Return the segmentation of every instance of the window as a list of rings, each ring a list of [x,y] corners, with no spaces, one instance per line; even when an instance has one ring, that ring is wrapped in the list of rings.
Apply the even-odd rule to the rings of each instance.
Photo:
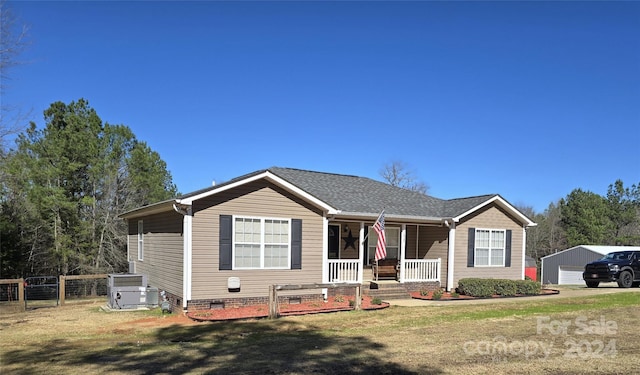
[[[144,238],[143,225],[143,221],[139,219],[138,224],[138,233],[137,237],[138,245],[138,260],[142,261],[144,257]]]
[[[233,269],[286,269],[290,267],[290,220],[284,219],[251,218],[243,217],[236,217],[234,220],[233,259]]]
[[[475,266],[505,266],[506,234],[506,230],[482,229],[476,229],[475,236],[475,253],[474,257],[475,261]]]
[[[385,229],[387,259],[399,259],[400,239],[400,228],[394,227],[390,227],[386,226]],[[368,229],[368,250],[369,258],[373,259],[375,254],[376,247],[378,239],[377,234],[371,225]]]

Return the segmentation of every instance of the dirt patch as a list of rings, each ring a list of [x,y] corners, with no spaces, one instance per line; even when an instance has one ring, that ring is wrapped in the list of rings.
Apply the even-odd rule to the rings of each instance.
[[[448,301],[453,300],[466,300],[489,299],[518,298],[519,297],[536,297],[531,295],[523,295],[507,296],[495,295],[491,297],[475,297],[464,295],[453,294],[449,292],[443,292],[440,298],[433,298],[434,291],[430,291],[427,295],[422,295],[421,292],[410,292],[411,297],[415,299]],[[561,293],[557,290],[553,289],[542,289],[539,295],[540,296],[552,295]]]
[[[174,325],[190,325],[195,324],[194,320],[188,318],[184,313],[179,312],[177,313],[168,314],[158,317],[150,317],[131,321],[126,324],[139,327],[160,327]]]
[[[246,319],[263,318],[268,316],[268,306],[264,304],[248,306],[220,309],[200,310],[187,313],[187,316],[195,321],[216,321]],[[325,302],[304,302],[297,304],[279,304],[279,316],[301,315],[333,312],[354,310],[353,303],[347,298],[339,298],[331,297]],[[363,310],[375,310],[389,307],[389,303],[373,304],[371,297],[365,296],[363,298],[361,306]]]

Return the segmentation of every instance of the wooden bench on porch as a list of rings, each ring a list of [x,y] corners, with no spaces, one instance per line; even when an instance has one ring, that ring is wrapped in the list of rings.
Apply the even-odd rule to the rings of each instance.
[[[372,262],[373,273],[375,280],[379,280],[379,278],[392,278],[398,280],[398,259],[383,259],[376,262]]]

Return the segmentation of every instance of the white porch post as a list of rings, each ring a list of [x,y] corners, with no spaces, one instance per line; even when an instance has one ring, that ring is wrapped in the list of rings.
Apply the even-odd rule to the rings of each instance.
[[[323,223],[322,228],[323,226],[322,243],[322,283],[328,283],[329,273],[328,245],[328,228],[329,222],[326,216],[323,219]],[[322,292],[324,293],[325,288]]]
[[[449,291],[453,290],[454,274],[455,237],[456,233],[456,222],[452,221],[449,228],[448,249],[448,256],[447,277],[446,290]]]
[[[323,215],[323,223],[322,228],[323,226],[322,243],[322,283],[329,283],[329,270],[328,247],[328,229],[329,221],[327,217]],[[328,288],[324,288],[320,290],[326,302],[328,296]]]
[[[527,226],[523,225],[522,234],[523,232],[523,239],[522,244],[523,242],[522,249],[522,263],[521,267],[522,271],[521,279],[523,280],[525,279],[525,275],[526,249],[526,227]]]
[[[406,243],[406,224],[402,224],[401,229],[401,233],[400,256],[400,269],[399,282],[404,282],[405,276],[405,265]]]
[[[364,281],[363,277],[364,273],[363,268],[364,270],[364,255],[365,251],[364,242],[365,230],[365,226],[364,222],[360,222],[359,239],[359,257],[358,278],[358,282],[362,283]]]

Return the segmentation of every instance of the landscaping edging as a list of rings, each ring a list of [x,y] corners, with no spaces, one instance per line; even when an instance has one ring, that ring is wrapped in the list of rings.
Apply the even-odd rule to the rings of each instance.
[[[225,321],[247,319],[256,319],[268,317],[268,306],[264,304],[227,308],[222,309],[198,310],[186,313],[187,317],[193,320],[201,322],[210,321]],[[279,316],[288,316],[327,313],[354,310],[348,299],[337,301],[332,296],[325,302],[305,302],[298,304],[279,304]],[[391,305],[385,301],[378,305],[372,304],[370,298],[364,297],[362,304],[362,310],[375,310],[387,308]]]
[[[421,292],[411,292],[410,294],[413,299],[417,299],[433,301],[455,301],[489,299],[503,299],[510,298],[533,297],[546,296],[551,295],[555,295],[560,293],[560,291],[555,289],[542,289],[540,294],[534,295],[522,295],[506,296],[496,295],[489,297],[477,297],[462,295],[457,296],[459,297],[454,297],[448,292],[444,292],[441,298],[437,299],[432,299],[433,292],[429,292],[429,294],[424,296],[419,293]]]

